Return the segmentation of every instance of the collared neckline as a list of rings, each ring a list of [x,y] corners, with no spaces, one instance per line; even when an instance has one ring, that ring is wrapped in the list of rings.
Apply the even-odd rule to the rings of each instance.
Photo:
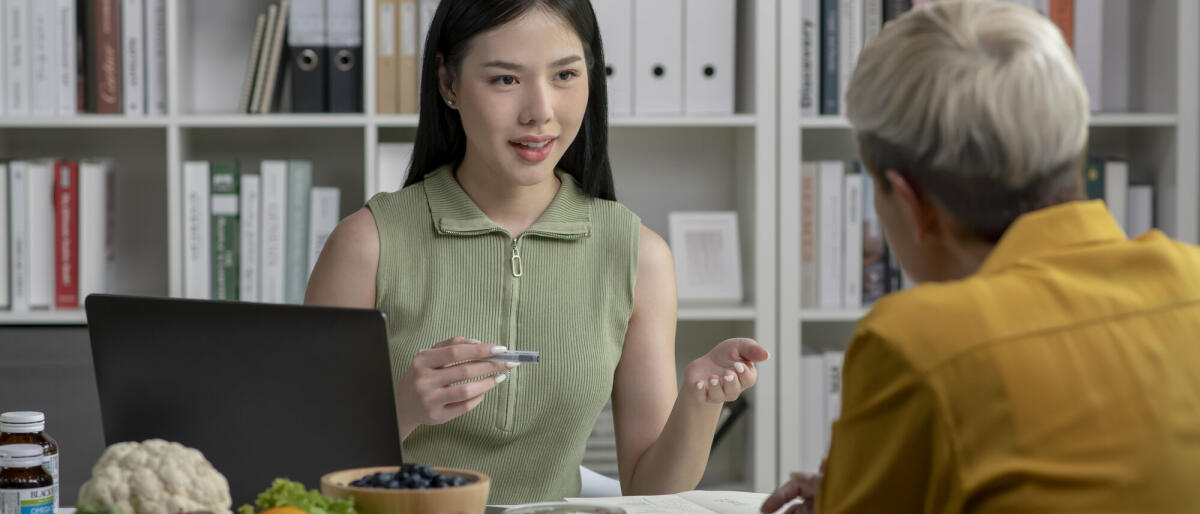
[[[454,177],[452,168],[448,164],[425,176],[423,182],[435,230],[441,235],[466,236],[495,232],[508,233],[506,229],[493,222],[468,196]],[[560,239],[573,239],[591,236],[591,199],[582,189],[571,174],[561,170],[554,170],[562,185],[547,209],[525,233]]]
[[[1109,243],[1127,240],[1127,236],[1100,199],[1066,203],[1042,209],[1022,215],[1010,226],[979,269],[980,274],[994,272],[1011,265],[1024,258],[1057,249],[1088,244]]]

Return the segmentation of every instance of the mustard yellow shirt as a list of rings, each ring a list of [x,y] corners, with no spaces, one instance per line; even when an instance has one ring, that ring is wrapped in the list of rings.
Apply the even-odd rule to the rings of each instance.
[[[1153,231],[1129,241],[1100,201],[1060,205],[1021,216],[1010,228],[976,274],[962,281],[925,285],[884,298],[861,320],[844,362],[841,417],[834,426],[826,473],[817,502],[820,513],[1085,512],[1200,513],[1200,250]]]

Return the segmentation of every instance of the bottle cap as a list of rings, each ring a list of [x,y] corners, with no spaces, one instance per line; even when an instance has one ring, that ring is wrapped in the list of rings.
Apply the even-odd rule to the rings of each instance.
[[[34,467],[42,465],[45,459],[42,447],[34,444],[14,444],[0,446],[0,468],[25,468]]]
[[[0,414],[0,432],[15,433],[35,433],[44,431],[45,425],[45,417],[44,413],[32,411],[15,411]]]

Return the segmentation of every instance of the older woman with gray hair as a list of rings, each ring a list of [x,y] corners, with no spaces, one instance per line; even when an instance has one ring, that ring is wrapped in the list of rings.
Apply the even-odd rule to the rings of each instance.
[[[796,474],[762,506],[770,513],[798,496],[808,500],[788,510],[828,513],[937,512],[1200,512],[1200,250],[1154,231],[1128,238],[1101,201],[1085,201],[1083,178],[1089,120],[1087,93],[1072,54],[1055,25],[1035,12],[1010,2],[945,1],[925,5],[888,24],[862,52],[847,92],[847,113],[858,140],[862,160],[876,189],[875,203],[887,240],[904,270],[922,285],[881,299],[858,325],[845,359],[840,420],[836,421],[823,476]]]

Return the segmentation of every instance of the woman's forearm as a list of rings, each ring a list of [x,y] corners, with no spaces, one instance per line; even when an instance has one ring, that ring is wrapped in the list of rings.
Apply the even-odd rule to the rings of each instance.
[[[704,474],[722,404],[707,402],[688,391],[680,390],[669,417],[658,438],[637,461],[630,484],[623,484],[623,495],[669,494],[694,489]]]

